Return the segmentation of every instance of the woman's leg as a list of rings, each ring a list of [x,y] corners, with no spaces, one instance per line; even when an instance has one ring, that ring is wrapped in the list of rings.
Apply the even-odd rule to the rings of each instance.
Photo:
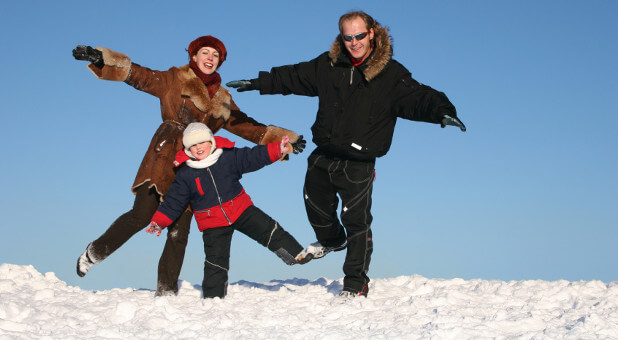
[[[192,211],[186,210],[174,223],[167,228],[168,230],[166,243],[158,265],[158,277],[156,296],[176,295],[178,291],[178,281],[183,262],[189,234],[192,215]]]
[[[150,221],[159,204],[159,196],[154,188],[149,189],[148,182],[137,188],[133,208],[116,219],[105,232],[97,239],[88,245],[87,250],[79,257],[77,272],[79,276],[84,276],[91,266],[102,261],[119,248],[136,233],[145,228]]]

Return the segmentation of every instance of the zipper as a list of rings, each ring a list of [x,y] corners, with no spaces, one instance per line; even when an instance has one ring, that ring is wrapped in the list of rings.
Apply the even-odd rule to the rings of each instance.
[[[223,210],[222,201],[219,194],[218,189],[211,171],[210,168],[206,168],[208,171],[212,180],[219,203],[220,208],[229,225],[231,225],[232,224],[224,209]]]
[[[352,85],[353,81],[353,75],[355,67],[354,64],[351,68],[350,77],[350,83],[348,84]]]
[[[198,210],[193,212],[196,213],[204,213],[208,214],[209,218],[210,216],[210,210],[212,209],[208,209],[204,210]]]

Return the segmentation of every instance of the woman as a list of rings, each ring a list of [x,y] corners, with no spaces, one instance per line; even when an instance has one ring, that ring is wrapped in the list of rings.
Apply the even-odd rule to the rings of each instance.
[[[266,126],[250,118],[237,107],[228,91],[220,86],[221,78],[216,71],[226,59],[227,51],[223,43],[213,36],[202,36],[191,42],[188,47],[189,64],[181,67],[173,67],[166,71],[155,71],[132,62],[129,57],[106,48],[77,45],[72,54],[78,60],[90,61],[89,68],[99,79],[122,81],[135,88],[159,98],[161,105],[161,115],[163,122],[156,131],[143,159],[131,189],[136,196],[132,209],[119,217],[99,238],[90,243],[77,262],[77,274],[83,277],[93,265],[103,260],[126,242],[129,238],[147,225],[174,179],[173,161],[177,152],[183,148],[182,138],[185,127],[192,122],[202,122],[215,133],[222,128],[249,141],[263,145],[280,140],[285,135],[289,136],[295,153],[301,152],[306,142],[294,132],[274,126]],[[169,227],[167,240],[158,267],[157,296],[177,294],[177,284],[187,242],[192,212],[188,209]]]

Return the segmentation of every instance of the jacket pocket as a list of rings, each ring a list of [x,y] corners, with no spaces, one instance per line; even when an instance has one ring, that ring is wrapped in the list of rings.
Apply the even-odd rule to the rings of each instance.
[[[210,228],[230,225],[231,223],[225,216],[222,212],[219,207],[215,207],[207,209],[194,211],[194,215],[200,231]]]

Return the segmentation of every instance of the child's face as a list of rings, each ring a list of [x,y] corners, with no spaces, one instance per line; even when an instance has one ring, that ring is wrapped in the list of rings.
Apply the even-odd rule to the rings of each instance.
[[[190,151],[194,158],[198,160],[200,160],[204,159],[210,155],[210,151],[212,146],[212,142],[209,141],[205,142],[199,143],[190,147]]]

